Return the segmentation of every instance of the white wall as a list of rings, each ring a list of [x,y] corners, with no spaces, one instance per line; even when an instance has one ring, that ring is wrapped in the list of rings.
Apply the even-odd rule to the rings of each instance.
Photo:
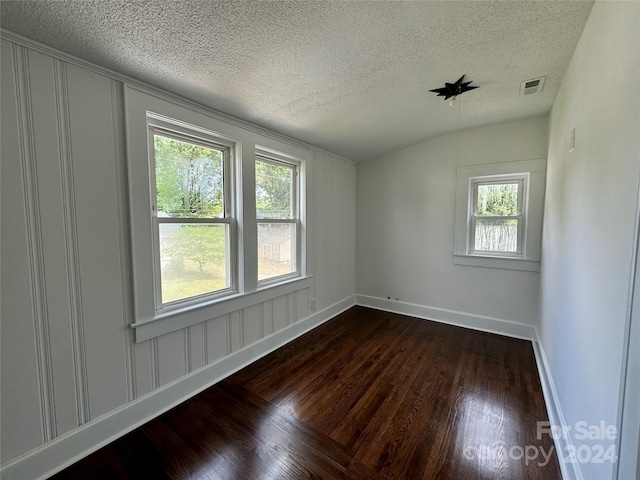
[[[127,195],[124,125],[123,82],[91,66],[80,66],[4,39],[2,43],[2,298],[1,405],[3,478],[35,478],[131,427],[273,348],[336,314],[355,300],[355,165],[315,149],[309,166],[308,229],[309,237],[311,286],[148,341],[135,344],[131,329],[132,317],[130,234]],[[315,313],[310,311],[310,300],[316,299]]]
[[[634,478],[640,478],[640,254],[640,239],[636,238],[636,259],[631,321],[628,328],[628,358],[626,366],[625,385],[623,400],[623,411],[620,434],[619,471],[619,479]]]
[[[604,2],[596,2],[568,69],[550,115],[550,132],[543,244],[543,262],[541,276],[541,301],[540,334],[560,408],[568,425],[578,422],[618,424],[618,414],[624,339],[628,316],[634,233],[637,216],[637,193],[640,168],[640,83],[640,2]],[[606,462],[580,464],[584,479],[612,478],[614,466]],[[575,127],[576,149],[570,153],[568,149],[570,131]],[[586,443],[574,440],[575,445]],[[598,441],[605,446],[610,442]]]
[[[476,324],[481,328],[477,315],[535,326],[537,315],[539,273],[532,272],[454,265],[453,258],[457,168],[463,166],[478,165],[547,158],[547,120],[545,116],[469,130],[434,138],[425,142],[358,165],[357,197],[357,291],[359,295],[394,299],[431,308],[434,315],[452,316],[451,312],[439,312],[433,308],[466,314],[470,325]]]

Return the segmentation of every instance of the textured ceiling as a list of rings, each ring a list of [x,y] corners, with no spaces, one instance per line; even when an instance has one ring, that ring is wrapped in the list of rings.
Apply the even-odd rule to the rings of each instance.
[[[170,0],[84,1],[1,1],[1,26],[5,29],[171,91],[215,109],[299,139],[355,161],[365,160],[446,132],[548,113],[592,6],[592,1],[428,1],[422,2],[370,1],[174,1]],[[463,73],[480,88],[462,95],[459,111],[428,91],[458,79]],[[520,81],[547,74],[543,93],[520,98]]]

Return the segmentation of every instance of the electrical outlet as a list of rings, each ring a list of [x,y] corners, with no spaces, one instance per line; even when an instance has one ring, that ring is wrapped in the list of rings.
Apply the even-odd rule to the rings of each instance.
[[[311,311],[315,311],[316,305],[316,301],[315,299],[311,299],[310,302],[310,307]]]

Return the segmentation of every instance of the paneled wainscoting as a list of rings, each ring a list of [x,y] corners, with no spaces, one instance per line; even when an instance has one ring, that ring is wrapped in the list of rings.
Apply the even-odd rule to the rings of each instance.
[[[553,441],[548,435],[538,435],[538,422],[548,421],[531,342],[356,306],[57,474],[55,480],[92,478],[255,479],[345,478],[350,479],[491,479],[495,478],[546,479],[561,478]]]
[[[181,98],[4,31],[0,31],[0,82],[2,101],[1,157],[2,283],[0,390],[2,437],[0,444],[0,478],[40,480],[172,406],[252,360],[352,304],[355,291],[356,166],[351,162],[281,135],[220,114]],[[255,166],[255,144],[307,160],[301,175],[305,178],[305,280],[264,289],[245,283],[241,302],[199,311],[199,322],[176,323],[177,329],[158,329],[164,322],[148,322],[135,311],[135,279],[131,206],[132,193],[140,192],[129,175],[129,168],[148,161],[129,154],[126,116],[132,104],[128,94],[135,89],[214,121],[221,129],[234,129],[233,139],[244,141],[236,159],[237,168],[248,172]],[[255,235],[244,235],[244,253],[257,252]],[[244,192],[254,192],[252,176],[242,174]],[[245,254],[245,268],[253,264]]]

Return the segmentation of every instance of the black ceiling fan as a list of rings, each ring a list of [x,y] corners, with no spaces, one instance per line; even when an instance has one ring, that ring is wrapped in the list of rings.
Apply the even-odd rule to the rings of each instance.
[[[463,82],[465,75],[463,75],[454,83],[445,83],[445,87],[429,90],[430,91],[438,94],[438,96],[444,96],[445,101],[452,97],[456,98],[455,97],[463,93],[480,87],[476,86],[469,86],[473,81]]]

